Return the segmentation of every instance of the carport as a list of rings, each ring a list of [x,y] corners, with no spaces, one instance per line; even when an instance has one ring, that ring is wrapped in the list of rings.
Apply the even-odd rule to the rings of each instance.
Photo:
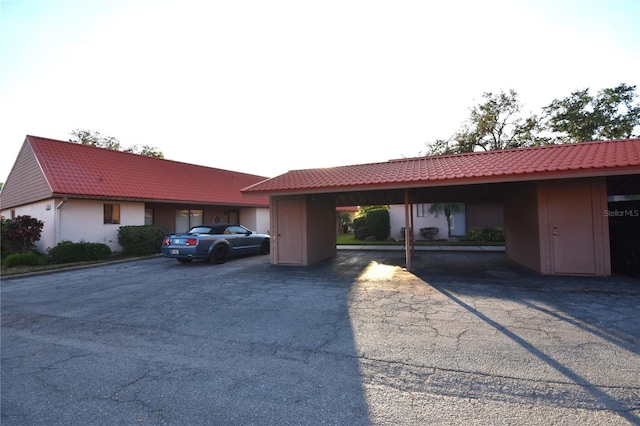
[[[558,275],[611,275],[611,261],[609,234],[608,197],[640,194],[640,138],[449,155],[400,159],[386,162],[316,169],[294,170],[246,188],[242,192],[246,195],[266,195],[270,196],[272,246],[270,263],[281,265],[309,265],[336,255],[335,209],[339,206],[392,204],[402,204],[405,208],[405,228],[411,230],[411,209],[414,204],[454,201],[465,202],[500,201],[504,206],[507,257],[541,274]],[[405,247],[406,267],[411,270],[411,243],[408,238]]]

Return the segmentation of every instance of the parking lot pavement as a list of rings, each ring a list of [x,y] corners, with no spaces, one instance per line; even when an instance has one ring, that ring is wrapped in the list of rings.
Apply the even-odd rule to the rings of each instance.
[[[184,265],[168,259],[158,258],[43,275],[1,280],[1,424],[6,425],[142,425],[253,424],[260,425],[535,424],[640,424],[640,280],[622,277],[540,277],[506,260],[503,253],[418,253],[411,272],[402,269],[403,253],[344,251],[331,260],[312,267],[271,266],[265,256],[235,259],[219,266],[196,262]]]

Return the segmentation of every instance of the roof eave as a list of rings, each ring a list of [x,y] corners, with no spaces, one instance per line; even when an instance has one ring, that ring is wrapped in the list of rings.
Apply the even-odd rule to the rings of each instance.
[[[415,188],[436,187],[477,184],[506,183],[563,179],[615,176],[621,175],[640,174],[640,167],[636,166],[627,167],[583,169],[578,171],[574,169],[548,172],[536,172],[521,174],[474,177],[398,182],[393,182],[366,184],[355,184],[343,186],[298,188],[259,191],[247,188],[243,189],[243,194],[249,196],[284,196],[310,194],[335,193],[370,190],[411,189]]]

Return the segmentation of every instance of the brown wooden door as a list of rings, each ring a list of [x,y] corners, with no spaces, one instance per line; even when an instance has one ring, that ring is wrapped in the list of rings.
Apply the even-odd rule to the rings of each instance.
[[[300,200],[277,200],[277,264],[293,264],[298,265],[302,264],[302,241],[301,237],[302,223],[302,205]]]
[[[549,209],[549,220],[550,230],[552,267],[555,274],[595,274],[595,247],[594,243],[591,192],[590,186],[584,185],[562,185],[550,187],[548,195]]]

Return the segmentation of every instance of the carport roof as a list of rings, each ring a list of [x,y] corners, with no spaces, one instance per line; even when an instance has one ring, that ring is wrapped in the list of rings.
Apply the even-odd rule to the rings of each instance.
[[[618,140],[590,142],[450,155],[421,157],[391,160],[386,162],[290,171],[282,175],[257,183],[242,190],[246,195],[273,195],[323,193],[354,191],[447,186],[582,177],[640,174],[640,138]]]

